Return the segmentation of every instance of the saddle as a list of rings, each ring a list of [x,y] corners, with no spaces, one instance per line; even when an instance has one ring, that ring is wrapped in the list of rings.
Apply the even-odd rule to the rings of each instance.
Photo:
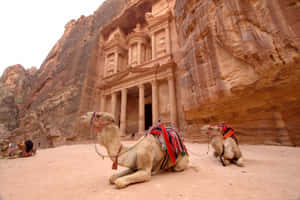
[[[148,134],[157,135],[161,144],[163,149],[167,151],[168,154],[167,154],[173,163],[175,163],[177,158],[180,154],[183,156],[188,154],[187,150],[181,138],[177,132],[172,128],[165,128],[163,124],[159,124],[159,125],[154,126],[147,131],[145,135],[147,136]]]

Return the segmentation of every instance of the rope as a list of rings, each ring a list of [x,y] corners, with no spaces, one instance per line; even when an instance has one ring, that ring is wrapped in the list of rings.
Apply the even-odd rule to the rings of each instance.
[[[120,156],[128,152],[134,148],[145,139],[145,136],[144,136],[140,138],[139,141],[132,146],[126,150],[122,152],[118,155],[119,156]],[[103,159],[106,157],[110,158],[113,157],[113,158],[118,157],[116,156],[114,156],[104,155],[99,152],[97,148],[97,144],[96,137],[95,138],[95,145],[94,143],[95,152]],[[90,130],[90,134],[92,130],[92,129],[91,127]]]
[[[208,134],[208,136],[207,151],[206,153],[199,154],[194,152],[190,150],[188,150],[190,153],[198,157],[202,157],[207,156],[210,150],[209,146],[210,148],[209,144],[210,138]]]
[[[114,158],[118,156],[114,156],[104,155],[99,152],[97,148],[97,143],[96,139],[97,135],[96,134],[95,141],[94,145],[95,151],[98,155],[98,156],[102,157],[103,161],[105,157],[111,158],[112,157]],[[191,154],[196,155],[198,157],[202,157],[207,156],[210,150],[209,145],[209,134],[208,137],[208,141],[207,145],[208,148],[206,153],[199,154],[194,152],[190,150],[187,151],[191,153]],[[125,151],[119,154],[119,156],[120,156],[128,152],[138,145],[140,143],[145,139],[145,136],[141,137],[143,138],[140,138],[138,142],[129,148]],[[90,136],[92,131],[93,130],[91,126],[90,131]]]

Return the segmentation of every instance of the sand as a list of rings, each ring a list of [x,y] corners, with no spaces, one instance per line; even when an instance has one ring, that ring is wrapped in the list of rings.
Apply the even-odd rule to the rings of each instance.
[[[172,172],[164,172],[152,177],[149,182],[135,184],[120,190],[109,184],[108,178],[115,172],[111,169],[112,162],[108,159],[103,160],[95,153],[93,144],[88,144],[68,146],[63,146],[56,148],[39,150],[35,157],[23,158],[12,160],[0,159],[0,200],[15,200],[26,199],[35,200],[39,199],[46,200],[87,200],[91,199],[104,200],[134,199],[147,200],[165,200],[169,199],[176,200],[198,200],[202,199],[209,200],[237,200],[252,199],[273,200],[300,199],[300,149],[291,147],[240,145],[245,159],[245,167],[241,168],[234,165],[223,167],[218,160],[212,156],[212,150],[206,156],[207,145],[187,143],[187,147],[190,151],[190,167],[183,172],[176,173]],[[105,152],[104,148],[98,147],[101,152]],[[129,146],[133,142],[126,142]]]

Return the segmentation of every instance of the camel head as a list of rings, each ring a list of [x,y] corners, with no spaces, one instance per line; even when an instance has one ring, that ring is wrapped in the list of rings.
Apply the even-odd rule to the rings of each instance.
[[[118,127],[114,124],[115,120],[113,115],[109,113],[105,112],[87,112],[87,113],[81,116],[80,118],[82,123],[86,125],[90,126],[98,132],[98,142],[103,145],[106,146],[106,144],[110,143],[115,140],[119,138],[119,136]]]
[[[221,130],[221,128],[216,125],[216,126],[209,125],[205,125],[201,127],[200,131],[210,135],[211,136],[217,136],[222,135]]]
[[[101,128],[101,126],[111,123],[114,123],[115,121],[114,116],[112,114],[105,112],[87,112],[87,113],[81,116],[80,118],[82,123],[88,124],[94,127],[95,128]]]

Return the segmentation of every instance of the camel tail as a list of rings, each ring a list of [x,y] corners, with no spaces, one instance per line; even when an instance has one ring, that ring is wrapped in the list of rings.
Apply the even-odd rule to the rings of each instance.
[[[235,161],[235,164],[240,167],[244,167],[243,158],[244,157],[241,157]]]

